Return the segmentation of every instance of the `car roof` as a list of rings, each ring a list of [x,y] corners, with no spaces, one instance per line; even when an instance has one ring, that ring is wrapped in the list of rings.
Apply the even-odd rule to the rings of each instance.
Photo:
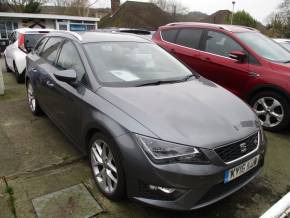
[[[59,36],[77,40],[82,43],[97,42],[116,42],[120,41],[129,42],[147,42],[152,43],[151,40],[144,38],[134,34],[123,33],[93,32],[79,32],[79,33],[67,31],[55,31],[53,32],[48,34],[47,36]]]
[[[15,30],[20,33],[27,33],[42,32],[48,32],[57,31],[53,29],[34,28],[20,28]]]
[[[98,29],[95,31],[100,32],[117,32],[130,33],[144,35],[150,35],[152,34],[151,31],[145,29],[129,28],[121,28],[111,27],[107,27],[109,28]]]
[[[164,28],[164,29],[172,27],[194,27],[212,29],[218,29],[230,32],[249,32],[253,31],[257,32],[259,31],[255,29],[250,27],[236,25],[218,24],[205,23],[193,22],[179,22],[175,23],[171,23],[166,25],[160,28]]]

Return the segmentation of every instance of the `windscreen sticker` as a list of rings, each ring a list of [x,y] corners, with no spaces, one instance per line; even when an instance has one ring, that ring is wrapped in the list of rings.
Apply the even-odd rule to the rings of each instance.
[[[111,70],[110,73],[111,73],[115,76],[124,81],[135,81],[140,79],[140,78],[128,71],[116,70]]]

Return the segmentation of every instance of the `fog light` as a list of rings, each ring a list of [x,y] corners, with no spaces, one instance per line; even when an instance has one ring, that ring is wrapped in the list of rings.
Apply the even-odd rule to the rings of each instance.
[[[166,194],[171,194],[176,191],[176,189],[161,187],[159,186],[149,185],[149,189],[153,191],[157,191],[157,190],[161,191]]]

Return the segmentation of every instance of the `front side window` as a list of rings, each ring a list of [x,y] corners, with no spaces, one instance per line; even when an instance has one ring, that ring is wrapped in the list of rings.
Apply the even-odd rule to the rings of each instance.
[[[199,49],[199,45],[201,37],[202,36],[203,30],[199,29],[182,29],[179,33],[176,40],[176,44],[177,44],[191,48],[195,49]]]
[[[178,30],[176,29],[170,29],[168,30],[163,30],[161,33],[162,39],[165,41],[173,43],[175,42],[176,34],[177,36]]]
[[[15,32],[12,32],[9,36],[9,43],[11,44],[15,42],[16,41]]]
[[[61,49],[57,63],[57,67],[61,69],[62,70],[74,69],[76,71],[78,80],[81,81],[85,73],[85,68],[84,70],[83,64],[81,60],[78,52],[76,48],[72,42],[70,41],[66,41],[63,45]]]
[[[244,49],[235,41],[230,37],[222,33],[213,31],[208,31],[208,32],[205,44],[205,51],[210,53],[226,57],[229,57],[229,53],[232,51],[244,51]]]
[[[44,46],[44,47],[40,55],[42,57],[51,63],[54,63],[56,59],[59,46],[61,45],[63,39],[59,37],[52,37],[50,38],[49,38]]]
[[[236,33],[236,36],[252,49],[259,55],[266,59],[271,60],[269,61],[280,62],[285,63],[290,62],[290,54],[287,50],[283,48],[277,43],[271,39],[264,35],[258,32],[245,32],[241,33]]]
[[[193,74],[192,72],[182,64],[180,62],[157,45],[151,43],[131,42],[101,42],[99,43],[88,43],[84,45],[86,51],[93,66],[96,77],[106,86],[137,86],[147,82],[177,80]]]

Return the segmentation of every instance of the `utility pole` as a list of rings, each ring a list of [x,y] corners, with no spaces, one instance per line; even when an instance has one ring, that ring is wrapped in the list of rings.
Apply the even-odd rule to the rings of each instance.
[[[233,23],[234,13],[235,5],[236,1],[232,1],[233,6],[231,20],[231,26]]]
[[[176,19],[176,11],[177,7],[174,3],[173,8],[173,20],[175,23]]]

